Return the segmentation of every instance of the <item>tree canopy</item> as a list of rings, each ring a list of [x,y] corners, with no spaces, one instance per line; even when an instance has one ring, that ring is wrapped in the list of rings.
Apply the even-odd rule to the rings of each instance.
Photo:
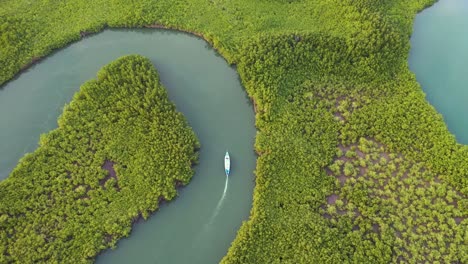
[[[206,0],[118,1],[100,0],[89,2],[74,0],[66,2],[55,0],[29,2],[29,0],[0,2],[1,39],[0,52],[0,83],[7,81],[23,67],[52,51],[80,38],[90,32],[97,32],[106,27],[164,27],[189,31],[203,36],[231,63],[235,63],[247,92],[255,104],[257,133],[255,148],[258,153],[254,199],[250,219],[243,224],[222,263],[376,263],[401,262],[468,263],[467,249],[468,239],[468,147],[458,144],[445,125],[441,116],[426,102],[424,94],[407,64],[412,23],[417,12],[432,4],[435,0],[255,0]],[[37,231],[25,239],[45,244]],[[117,175],[122,169],[119,164],[132,161],[113,158]],[[97,167],[105,164],[106,158],[96,150]],[[86,123],[89,133],[101,133],[94,123]],[[141,105],[135,100],[122,98],[122,105]],[[5,233],[1,241],[25,241],[11,238],[11,233]],[[12,192],[1,196],[13,200],[21,194]],[[122,206],[119,199],[110,199],[116,207]],[[35,188],[31,188],[20,195],[29,196]],[[178,160],[167,160],[167,164],[178,164]],[[21,171],[21,166],[12,174],[13,178]],[[54,136],[47,136],[42,141],[49,142]],[[26,156],[22,162],[29,162],[31,156]],[[111,181],[108,189],[117,188]],[[53,173],[66,175],[66,170]],[[126,225],[116,224],[116,229]],[[173,168],[164,164],[162,168]]]
[[[130,234],[132,223],[141,217],[146,218],[159,207],[160,202],[176,197],[176,186],[187,184],[193,175],[192,165],[197,161],[196,151],[199,147],[198,141],[182,115],[168,99],[166,91],[159,82],[158,74],[149,60],[137,55],[120,58],[101,69],[96,80],[89,81],[83,85],[65,109],[58,121],[58,128],[41,136],[40,145],[37,150],[23,157],[9,177],[0,183],[0,262],[34,263],[39,262],[75,263],[92,262],[97,253],[106,248],[115,246],[117,240]]]

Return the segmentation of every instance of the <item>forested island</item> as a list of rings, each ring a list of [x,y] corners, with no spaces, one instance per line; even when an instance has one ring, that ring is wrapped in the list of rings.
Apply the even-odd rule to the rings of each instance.
[[[101,250],[114,246],[119,239],[129,235],[133,223],[157,210],[161,202],[171,200],[177,195],[175,187],[186,185],[193,175],[192,166],[197,160],[198,141],[182,115],[168,99],[166,91],[159,82],[158,74],[149,60],[136,55],[119,58],[100,70],[96,79],[85,83],[67,106],[58,121],[59,127],[41,137],[39,149],[21,159],[18,165],[8,178],[0,183],[0,191],[1,263],[17,262],[22,263],[53,262],[90,263]]]
[[[56,1],[5,1],[0,4],[0,51],[0,83],[6,82],[23,69],[56,49],[107,27],[162,27],[192,32],[204,37],[231,63],[236,65],[246,91],[255,104],[257,133],[255,149],[258,154],[254,200],[249,220],[243,224],[222,263],[421,263],[468,263],[468,147],[457,143],[436,111],[425,99],[425,95],[408,67],[409,39],[415,14],[433,4],[433,0],[390,1],[352,0],[333,0],[317,1],[293,0],[133,1],[101,1],[86,2],[75,0],[66,2]],[[52,200],[41,185],[25,185],[35,172],[60,181],[70,169],[80,170],[73,163],[64,169],[51,169],[49,175],[30,169],[33,163],[39,168],[64,165],[56,158],[57,165],[45,161],[47,156],[70,157],[69,148],[84,148],[87,158],[79,161],[93,163],[94,174],[79,173],[82,180],[75,182],[74,194],[85,196],[88,190],[77,185],[84,184],[105,189],[96,193],[104,201],[95,205],[111,204],[117,208],[132,208],[130,213],[99,233],[93,226],[79,225],[94,231],[73,240],[66,232],[55,240],[61,245],[74,244],[85,249],[85,255],[76,255],[86,262],[101,249],[112,245],[116,239],[128,234],[130,221],[144,208],[151,211],[157,208],[157,200],[141,204],[104,196],[123,192],[124,184],[110,178],[103,188],[98,183],[107,176],[104,168],[112,167],[119,173],[135,174],[120,165],[130,162],[127,156],[108,156],[107,145],[101,152],[88,150],[86,144],[74,145],[67,133],[61,138],[60,131],[74,128],[63,125],[42,139],[40,148],[33,154],[26,156],[8,179],[0,183],[1,202],[0,225],[7,227],[26,216],[40,212],[47,219],[60,219],[45,205]],[[25,229],[20,233],[0,230],[4,261],[10,261],[20,251],[13,245],[43,245],[44,250],[54,243],[44,239],[49,221],[36,225],[45,229]],[[188,181],[196,141],[179,117],[179,123],[165,126],[175,135],[184,135],[179,155],[165,161],[165,170],[184,171]],[[138,114],[145,116],[144,98],[136,95],[130,98],[120,97],[119,103],[129,107],[140,106]],[[106,117],[101,114],[95,123],[86,123],[88,133],[104,136],[97,124],[111,118],[127,120],[121,116]],[[32,208],[18,198],[38,195],[46,208]],[[105,76],[123,76],[138,83],[138,71],[129,73],[99,74],[98,81]],[[59,251],[31,252],[31,256],[55,256]],[[58,123],[72,117],[73,102]],[[85,248],[81,240],[95,240],[93,248]],[[171,189],[164,198],[173,198],[175,191]],[[83,109],[79,115],[86,115],[92,109]],[[73,204],[64,200],[64,208]],[[144,186],[140,192],[151,192]],[[176,113],[168,105],[169,113]]]

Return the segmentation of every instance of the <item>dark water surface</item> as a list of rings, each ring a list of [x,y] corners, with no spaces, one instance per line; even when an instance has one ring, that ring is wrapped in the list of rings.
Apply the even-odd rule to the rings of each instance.
[[[442,114],[449,130],[455,135],[458,142],[468,145],[468,0],[442,0],[417,15],[414,25],[414,30],[411,40],[411,47],[409,62],[410,67],[427,96],[428,101]]]
[[[171,99],[186,117],[199,139],[202,147],[195,175],[189,185],[179,191],[179,198],[166,204],[147,221],[136,224],[129,238],[121,240],[115,250],[107,250],[96,259],[99,263],[217,263],[224,256],[242,221],[247,219],[251,208],[254,183],[253,172],[256,158],[253,149],[255,133],[253,109],[240,83],[237,73],[203,40],[180,32],[157,30],[107,30],[102,33],[89,37],[55,53],[30,69],[8,84],[0,92],[0,179],[6,178],[22,156],[36,149],[40,134],[55,129],[57,117],[61,114],[64,104],[69,102],[82,83],[95,77],[100,68],[121,56],[129,54],[140,54],[151,59],[158,71]],[[232,171],[228,183],[224,174],[223,160],[226,149],[231,153]]]

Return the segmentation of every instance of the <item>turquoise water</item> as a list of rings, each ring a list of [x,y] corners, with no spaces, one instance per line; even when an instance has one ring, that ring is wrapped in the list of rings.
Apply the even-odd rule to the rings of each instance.
[[[191,184],[180,190],[178,199],[166,204],[147,221],[135,225],[130,237],[119,242],[116,250],[107,250],[97,258],[97,263],[216,263],[224,256],[242,221],[247,219],[252,201],[252,192],[254,184],[253,173],[255,162],[253,147],[255,132],[252,107],[241,87],[236,72],[203,41],[190,35],[171,31],[151,30],[108,30],[63,49],[34,66],[4,87],[0,94],[0,179],[6,178],[22,156],[36,149],[39,135],[56,127],[56,121],[62,109],[83,82],[94,77],[99,68],[123,55],[136,53],[150,58],[158,70],[171,99],[176,103],[177,109],[186,116],[201,142],[200,162]],[[449,129],[461,143],[468,144],[468,0],[443,0],[419,14],[416,18],[412,37],[409,64],[427,96],[428,101],[443,115]],[[232,173],[229,179],[224,176],[223,157],[227,148],[232,155]]]
[[[149,57],[159,72],[161,80],[167,89],[170,98],[176,105],[177,109],[185,115],[201,143],[199,163],[195,168],[195,174],[189,185],[181,189],[177,199],[162,206],[149,220],[136,224],[129,238],[121,240],[115,250],[109,250],[98,256],[96,263],[217,263],[225,255],[243,220],[248,218],[251,206],[254,183],[255,154],[253,149],[255,133],[253,108],[240,83],[237,73],[203,40],[180,32],[157,30],[106,30],[67,47],[46,58],[0,90],[0,177],[5,178],[25,153],[33,151],[37,146],[39,135],[56,127],[56,121],[65,103],[69,102],[82,83],[94,77],[101,67],[125,54],[139,54]],[[232,165],[229,180],[224,174],[224,156],[226,149],[230,152]]]
[[[409,60],[410,69],[415,73],[418,81],[427,95],[427,99],[443,116],[449,130],[455,135],[458,142],[468,145],[468,0],[442,0],[417,15],[414,25],[414,30],[411,40],[411,48]]]

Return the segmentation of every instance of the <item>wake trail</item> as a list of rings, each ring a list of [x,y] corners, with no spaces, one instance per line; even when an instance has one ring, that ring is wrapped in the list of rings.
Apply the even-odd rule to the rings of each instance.
[[[212,216],[211,217],[209,223],[208,221],[208,225],[211,225],[215,218],[219,212],[223,203],[224,199],[226,195],[228,184],[229,177],[227,175],[226,178],[225,185],[222,196],[218,203]]]
[[[229,177],[227,175],[224,188],[223,193],[211,217],[210,216],[210,220],[205,224],[200,233],[203,234],[206,229],[211,225],[218,214],[221,208],[227,192],[228,186]]]

